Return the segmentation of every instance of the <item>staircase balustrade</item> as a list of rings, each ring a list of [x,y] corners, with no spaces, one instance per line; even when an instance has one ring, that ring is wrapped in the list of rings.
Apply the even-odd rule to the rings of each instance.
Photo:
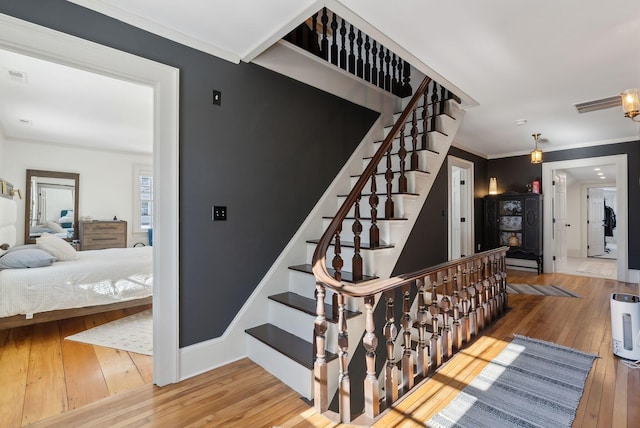
[[[411,72],[410,65],[398,55],[394,53],[354,26],[325,7],[284,37],[284,39],[306,50],[340,68],[368,82],[396,95],[404,98],[412,94],[410,79]]]
[[[506,271],[506,254],[508,246],[443,263],[423,270],[386,279],[371,280],[358,284],[341,283],[338,287],[334,281],[317,281],[318,310],[315,326],[317,348],[314,369],[315,386],[314,407],[334,420],[335,416],[329,416],[328,373],[324,346],[327,327],[324,311],[324,296],[327,288],[338,296],[338,331],[339,377],[338,382],[339,422],[371,425],[382,411],[407,394],[478,335],[507,310]],[[344,314],[346,297],[363,299],[365,310],[365,333],[361,342],[365,352],[366,375],[363,384],[364,408],[359,412],[353,412],[351,404],[352,388],[360,388],[350,382],[347,360],[349,353],[348,326]],[[376,353],[379,352],[377,335],[383,337],[386,361],[382,370],[384,379],[381,387],[376,370]],[[378,333],[374,318],[375,301],[381,299],[385,302],[386,322]],[[394,315],[394,296],[396,289],[401,293],[401,316],[399,332]],[[412,288],[417,294],[417,305],[412,305]]]
[[[317,285],[318,309],[328,289],[332,292],[333,312],[338,318],[338,345],[339,365],[338,392],[341,422],[352,422],[351,383],[347,364],[349,353],[348,326],[344,315],[346,298],[363,299],[366,329],[362,345],[366,351],[366,376],[363,384],[365,401],[362,417],[371,419],[413,388],[419,381],[433,372],[506,310],[506,247],[459,259],[417,272],[386,279],[373,279],[363,274],[366,268],[361,253],[363,227],[360,202],[368,200],[370,209],[369,250],[392,243],[380,241],[377,184],[377,175],[385,178],[384,220],[395,219],[394,184],[400,194],[407,192],[407,171],[427,171],[427,165],[421,165],[420,151],[430,149],[429,134],[437,132],[438,116],[446,113],[448,99],[458,99],[438,83],[426,76],[373,156],[335,216],[331,220],[314,252],[312,266]],[[317,410],[323,414],[329,409],[328,384],[325,351],[327,323],[323,309],[317,313],[314,332],[316,345],[314,402]],[[386,321],[380,334],[385,339],[386,361],[384,368],[384,387],[380,387],[375,370],[376,349],[378,340],[373,316],[376,299],[384,298],[387,312]],[[351,281],[344,281],[341,236],[348,214],[352,212],[353,251]],[[379,64],[388,70],[395,64],[392,54],[382,48],[379,52]],[[397,288],[401,294],[400,336],[394,315],[394,293]],[[390,71],[379,77],[378,82],[392,86],[394,74]],[[329,247],[334,247],[332,261],[333,275],[328,272],[327,260]],[[341,33],[351,34],[343,20],[340,26]],[[412,305],[413,296],[417,292],[417,305]],[[364,196],[363,191],[367,185],[371,193]],[[402,357],[396,361],[396,348]],[[330,22],[337,27],[335,15]],[[393,142],[399,138],[398,145],[394,149]],[[354,32],[355,44],[360,43]],[[374,41],[371,52],[377,48]]]

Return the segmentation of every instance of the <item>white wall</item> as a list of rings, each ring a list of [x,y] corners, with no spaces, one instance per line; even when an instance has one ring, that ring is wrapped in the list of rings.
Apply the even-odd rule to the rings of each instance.
[[[9,178],[4,176],[7,174],[4,167],[6,163],[5,159],[7,158],[4,155],[5,139],[0,129],[0,178],[4,178],[6,180],[11,182]]]
[[[110,220],[116,215],[118,219],[128,221],[128,235],[127,242],[129,247],[139,241],[146,242],[146,235],[132,235],[133,195],[133,164],[142,164],[153,165],[152,155],[82,149],[69,146],[21,142],[5,140],[2,155],[6,179],[23,191],[26,184],[26,169],[33,169],[80,173],[79,208],[79,217],[90,216],[97,220]],[[18,244],[24,243],[24,223],[20,220],[17,225]],[[18,219],[24,219],[25,204],[24,200],[18,203]]]
[[[583,221],[586,221],[586,217],[581,211],[581,205],[580,201],[581,193],[581,186],[579,182],[574,181],[567,185],[566,193],[567,201],[567,223],[571,225],[571,226],[567,228],[567,257],[581,257],[581,249],[583,244],[581,228]]]

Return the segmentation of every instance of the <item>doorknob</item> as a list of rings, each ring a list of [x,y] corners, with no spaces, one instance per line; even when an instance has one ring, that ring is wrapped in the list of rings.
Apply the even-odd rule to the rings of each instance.
[[[566,227],[570,227],[572,225],[568,224],[565,224]]]

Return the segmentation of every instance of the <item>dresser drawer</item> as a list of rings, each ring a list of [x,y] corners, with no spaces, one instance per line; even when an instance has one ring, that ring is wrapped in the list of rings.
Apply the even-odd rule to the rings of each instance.
[[[109,248],[126,248],[127,224],[125,221],[94,221],[92,222],[80,222],[79,227],[80,250],[91,250]]]

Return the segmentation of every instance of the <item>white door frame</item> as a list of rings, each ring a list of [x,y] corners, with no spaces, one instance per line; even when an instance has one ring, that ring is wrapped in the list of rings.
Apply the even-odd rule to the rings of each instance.
[[[153,371],[154,383],[161,386],[179,381],[178,302],[178,178],[179,70],[172,67],[5,15],[0,14],[0,48],[5,49],[92,72],[154,87],[154,126],[153,149],[154,178],[154,220],[153,265],[154,287],[153,296],[154,364]]]
[[[474,172],[474,163],[454,156],[447,155],[448,191],[448,259],[452,260],[452,240],[453,228],[451,215],[452,211],[452,191],[453,187],[452,178],[452,171],[454,166],[468,171],[467,180],[464,195],[467,201],[468,210],[468,214],[465,218],[464,233],[464,246],[469,252],[468,256],[475,252],[474,239]]]
[[[616,190],[618,195],[627,195],[627,154],[616,155],[552,162],[546,162],[542,164],[542,186],[543,194],[552,197],[553,193],[552,184],[554,170],[607,165],[616,164]],[[631,282],[630,273],[627,267],[628,250],[627,246],[628,232],[628,202],[626,196],[618,198],[619,205],[618,209],[621,214],[617,219],[617,227],[619,234],[618,244],[617,277],[619,281]],[[552,232],[553,224],[552,201],[548,200],[543,205],[543,267],[545,272],[553,272],[553,263],[554,245]]]

